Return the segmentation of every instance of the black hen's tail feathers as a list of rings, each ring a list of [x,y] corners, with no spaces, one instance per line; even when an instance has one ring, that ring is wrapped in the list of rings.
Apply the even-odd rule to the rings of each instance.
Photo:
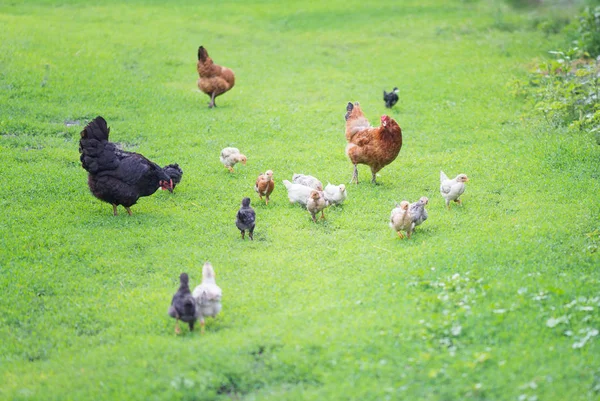
[[[80,158],[83,168],[93,175],[101,171],[115,169],[118,165],[118,161],[115,152],[116,149],[114,144],[108,142],[109,133],[110,129],[108,128],[106,120],[103,117],[99,116],[87,124],[81,132],[81,137],[79,146]]]

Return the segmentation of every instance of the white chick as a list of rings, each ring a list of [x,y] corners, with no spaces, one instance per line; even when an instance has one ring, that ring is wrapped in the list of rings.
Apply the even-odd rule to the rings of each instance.
[[[399,204],[396,204],[396,206],[391,213],[389,226],[395,230],[400,238],[404,238],[402,231],[406,231],[407,238],[410,239],[412,232],[413,226],[413,222],[409,210],[410,203],[407,201],[403,201]]]
[[[215,276],[216,276],[212,265],[208,262],[206,262],[203,267],[203,276],[202,283],[196,287],[192,293],[192,295],[196,302],[198,311],[199,318],[201,325],[201,334],[204,333],[205,317],[214,317],[220,312],[222,307],[221,302],[222,290],[216,285]]]
[[[288,191],[288,197],[291,203],[298,203],[304,206],[306,206],[308,198],[313,190],[313,189],[307,186],[299,184],[293,184],[287,180],[283,180],[283,184],[284,184]]]
[[[220,156],[220,161],[230,172],[234,172],[233,166],[239,162],[245,165],[247,160],[246,156],[240,153],[239,149],[231,147],[227,147],[222,150]]]
[[[316,190],[323,191],[323,186],[321,182],[321,181],[314,177],[309,175],[299,174],[293,174],[292,183],[304,185]]]
[[[446,206],[449,210],[450,201],[453,201],[461,205],[461,200],[458,198],[465,192],[465,184],[468,180],[468,177],[464,174],[460,174],[453,179],[451,181],[442,170],[440,173],[440,192],[445,201]]]
[[[324,190],[324,198],[328,201],[330,205],[338,205],[344,202],[347,197],[346,186],[343,184],[336,186],[328,183]]]

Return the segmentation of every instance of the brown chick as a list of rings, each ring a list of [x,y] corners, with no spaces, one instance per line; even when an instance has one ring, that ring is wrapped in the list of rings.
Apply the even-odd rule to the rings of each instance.
[[[273,191],[275,184],[272,178],[273,174],[272,170],[269,170],[264,173],[258,176],[254,189],[259,195],[259,197],[262,201],[262,197],[265,196],[266,205],[268,205],[270,195]]]
[[[316,221],[316,215],[320,210],[321,214],[321,218],[323,219],[325,218],[323,210],[328,206],[328,202],[325,199],[321,191],[313,190],[310,194],[306,206],[307,210],[311,213],[312,218],[315,223]]]
[[[209,108],[216,107],[215,98],[231,89],[235,83],[235,75],[231,69],[215,64],[208,54],[206,50],[203,46],[200,46],[198,50],[198,55],[197,70],[199,75],[198,86],[200,90],[210,96]]]

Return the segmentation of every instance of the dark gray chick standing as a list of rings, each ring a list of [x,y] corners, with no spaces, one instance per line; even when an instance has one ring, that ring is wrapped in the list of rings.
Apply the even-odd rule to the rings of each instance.
[[[242,239],[246,238],[245,237],[245,231],[248,230],[250,239],[253,240],[253,233],[255,226],[255,221],[256,219],[255,212],[250,205],[250,198],[246,197],[242,201],[242,205],[237,214],[236,219],[236,226],[241,232]]]
[[[385,102],[386,107],[389,108],[393,107],[397,102],[399,98],[397,94],[399,90],[396,86],[390,93],[387,93],[384,89],[384,94],[383,98]]]
[[[180,287],[173,297],[168,312],[169,315],[177,320],[176,322],[175,333],[180,335],[179,320],[180,320],[189,324],[190,331],[193,331],[194,325],[199,316],[199,313],[194,299],[189,288],[189,278],[187,273],[181,273],[180,278]]]
[[[428,197],[421,197],[417,202],[410,204],[409,208],[409,212],[412,218],[413,223],[412,224],[412,231],[417,226],[421,224],[428,218],[428,214],[424,206],[428,204]]]

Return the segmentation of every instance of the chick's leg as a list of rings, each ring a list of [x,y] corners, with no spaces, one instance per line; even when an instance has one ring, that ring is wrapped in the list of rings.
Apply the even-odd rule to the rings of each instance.
[[[201,326],[201,334],[202,336],[205,332],[205,322],[203,317],[200,322]]]
[[[460,199],[457,199],[453,201],[457,203],[457,204],[462,206],[462,201]]]
[[[397,233],[400,238],[403,239],[404,237],[404,236],[401,231],[398,231]]]
[[[321,219],[325,219],[324,212],[324,210],[322,210],[321,213]]]
[[[233,167],[229,166],[227,166],[228,170],[233,173],[234,171]]]
[[[175,334],[178,335],[181,333],[181,330],[179,326],[179,318],[177,318],[176,323],[175,330]]]

